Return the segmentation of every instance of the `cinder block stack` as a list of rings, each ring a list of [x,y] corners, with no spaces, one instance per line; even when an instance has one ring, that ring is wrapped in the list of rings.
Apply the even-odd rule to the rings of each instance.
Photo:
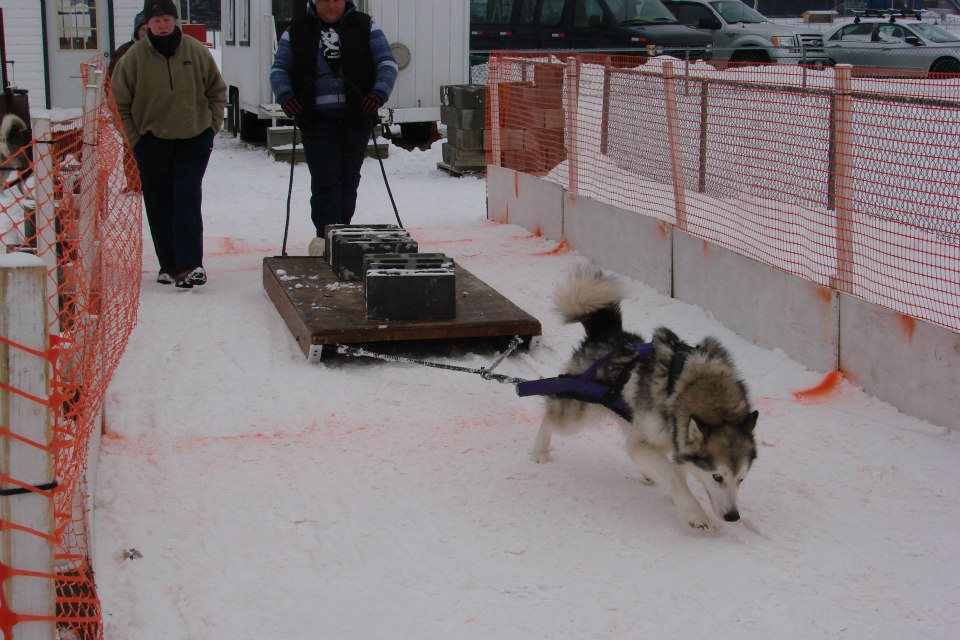
[[[481,85],[445,85],[440,88],[441,108],[441,122],[447,126],[447,142],[443,143],[442,151],[444,168],[459,172],[481,171],[485,169],[486,163],[484,144],[486,88]]]
[[[563,107],[563,68],[552,65],[536,65],[534,75],[534,82],[505,83],[500,85],[501,105],[501,120],[500,142],[502,166],[529,173],[545,174],[567,158],[564,138],[565,114]]]

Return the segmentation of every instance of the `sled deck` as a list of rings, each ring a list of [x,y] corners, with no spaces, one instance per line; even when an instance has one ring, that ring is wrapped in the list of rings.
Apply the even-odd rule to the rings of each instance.
[[[541,326],[538,320],[522,310],[460,265],[455,263],[456,318],[444,320],[394,321],[368,318],[363,281],[340,281],[323,257],[288,256],[265,258],[263,262],[263,283],[266,292],[309,361],[318,363],[323,355],[334,352],[337,345],[372,345],[378,343],[485,340],[520,336],[529,347],[539,343]]]

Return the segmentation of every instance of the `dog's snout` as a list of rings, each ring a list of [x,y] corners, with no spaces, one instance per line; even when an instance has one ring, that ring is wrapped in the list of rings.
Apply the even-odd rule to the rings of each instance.
[[[724,516],[724,520],[728,522],[737,522],[740,518],[738,511],[729,511]]]

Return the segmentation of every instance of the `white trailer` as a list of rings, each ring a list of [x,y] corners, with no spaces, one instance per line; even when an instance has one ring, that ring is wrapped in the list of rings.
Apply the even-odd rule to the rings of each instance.
[[[431,125],[440,119],[440,89],[442,85],[467,83],[469,71],[469,22],[468,3],[448,0],[354,0],[359,10],[370,14],[385,33],[398,61],[400,72],[394,91],[380,113],[386,124],[398,124],[404,129]],[[278,38],[307,0],[221,0],[223,45],[222,50],[222,72],[229,89],[227,128],[247,141],[264,141],[266,126],[285,117],[276,102],[269,83],[269,74]]]

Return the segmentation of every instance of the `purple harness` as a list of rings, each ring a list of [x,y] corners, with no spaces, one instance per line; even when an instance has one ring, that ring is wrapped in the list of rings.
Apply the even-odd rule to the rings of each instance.
[[[550,395],[603,405],[627,421],[632,421],[632,412],[622,396],[622,390],[636,362],[653,351],[653,343],[642,343],[638,342],[633,345],[637,355],[625,365],[616,379],[609,385],[594,379],[598,370],[609,362],[616,352],[609,352],[580,375],[565,374],[555,377],[522,382],[516,385],[517,394],[522,397],[537,395]]]

